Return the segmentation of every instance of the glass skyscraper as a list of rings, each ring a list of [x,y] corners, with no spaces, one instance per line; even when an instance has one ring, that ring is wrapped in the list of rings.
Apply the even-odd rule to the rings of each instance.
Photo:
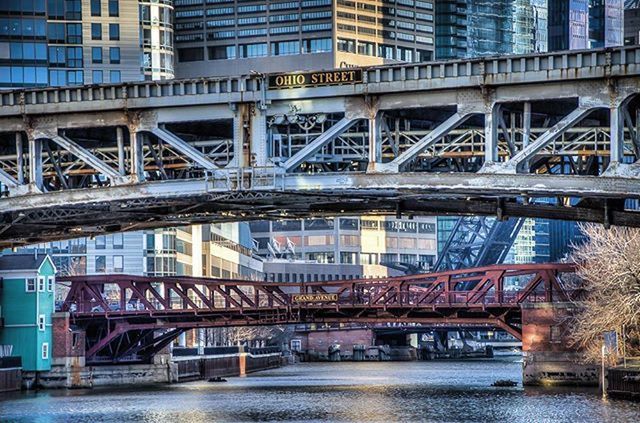
[[[547,0],[443,0],[436,3],[436,59],[469,58],[482,56],[506,54],[522,54],[547,51]]]

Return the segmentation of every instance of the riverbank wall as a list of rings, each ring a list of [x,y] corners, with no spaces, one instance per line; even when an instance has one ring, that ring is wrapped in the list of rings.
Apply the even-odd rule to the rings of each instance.
[[[612,397],[619,398],[625,398],[629,399],[640,400],[640,367],[629,368],[617,367],[615,368],[607,369],[607,394]]]
[[[255,348],[245,349],[241,347],[216,347],[204,348],[201,355],[195,355],[190,351],[186,351],[189,355],[184,353],[174,354],[173,361],[177,366],[177,381],[181,382],[193,380],[244,376],[250,373],[280,367],[286,363],[279,348]]]
[[[279,367],[284,364],[280,350],[266,348],[246,350],[241,346],[237,347],[205,348],[204,355],[198,355],[196,350],[195,355],[185,355],[193,352],[176,349],[177,355],[159,354],[155,356],[152,363],[144,364],[123,364],[85,365],[84,360],[73,358],[57,361],[50,371],[44,372],[23,374],[23,387],[28,389],[33,388],[66,388],[70,389],[117,386],[147,385],[161,383],[175,383],[208,378],[243,376],[249,373]]]

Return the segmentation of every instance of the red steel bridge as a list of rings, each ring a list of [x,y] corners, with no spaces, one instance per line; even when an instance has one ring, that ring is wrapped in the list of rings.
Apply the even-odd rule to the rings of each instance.
[[[86,358],[88,362],[113,362],[149,359],[186,330],[197,328],[305,323],[331,323],[342,322],[381,323],[385,322],[420,323],[437,327],[462,327],[503,329],[516,337],[521,338],[521,306],[526,303],[570,301],[579,286],[572,264],[529,264],[525,265],[499,265],[436,273],[374,279],[358,279],[326,282],[282,283],[184,277],[147,277],[124,275],[76,276],[59,277],[57,282],[69,291],[60,309],[71,313],[72,323],[86,332]]]

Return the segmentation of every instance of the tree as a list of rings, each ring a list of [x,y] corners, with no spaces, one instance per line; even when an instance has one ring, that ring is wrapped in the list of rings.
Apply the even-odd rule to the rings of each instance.
[[[621,341],[626,334],[626,355],[638,355],[638,328],[640,328],[640,230],[635,228],[617,227],[606,229],[602,225],[584,224],[580,228],[588,238],[587,242],[576,248],[572,257],[577,265],[577,276],[581,279],[584,292],[579,298],[578,311],[572,322],[572,341],[585,352],[585,360],[596,361],[600,359],[604,332],[615,331]],[[611,356],[612,362],[617,360],[617,352]]]

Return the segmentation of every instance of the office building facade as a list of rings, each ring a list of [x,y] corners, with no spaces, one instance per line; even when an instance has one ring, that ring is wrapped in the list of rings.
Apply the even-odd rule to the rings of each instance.
[[[173,78],[173,57],[172,0],[34,0],[26,1],[9,0],[0,2],[0,88],[37,87],[108,83],[149,79]]]
[[[370,0],[366,1],[336,0],[251,1],[229,0],[175,0],[175,39],[177,54],[176,77],[191,77],[238,74],[247,74],[251,72],[281,72],[369,65],[397,62],[417,62],[431,60],[434,43],[434,0]]]
[[[373,216],[325,218],[312,219],[250,222],[252,234],[256,241],[258,254],[262,256],[295,259],[330,264],[359,265],[383,265],[412,272],[428,271],[436,261],[437,252],[436,219],[431,217],[415,217],[414,219]]]

